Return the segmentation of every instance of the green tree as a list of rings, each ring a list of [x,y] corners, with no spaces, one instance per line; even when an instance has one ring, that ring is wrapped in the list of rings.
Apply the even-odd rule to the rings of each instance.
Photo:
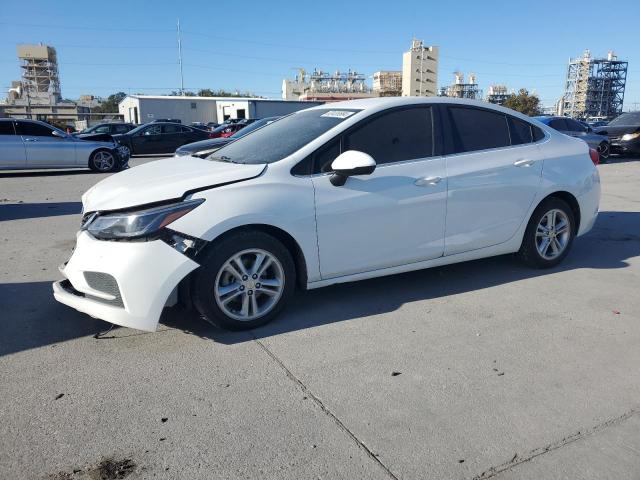
[[[503,105],[504,106],[530,116],[541,115],[540,101],[537,95],[533,94],[529,94],[528,90],[523,88],[519,90],[518,94],[513,94],[508,97]]]
[[[110,95],[98,106],[92,109],[92,113],[118,113],[118,104],[128,95],[123,92],[117,92],[117,93]]]

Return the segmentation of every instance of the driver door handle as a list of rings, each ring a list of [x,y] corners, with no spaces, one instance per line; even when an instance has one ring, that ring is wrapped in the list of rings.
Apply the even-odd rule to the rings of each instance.
[[[535,160],[523,159],[522,159],[514,162],[513,165],[517,167],[529,167],[535,163]]]
[[[36,138],[32,138],[26,137],[28,138],[24,138],[24,141],[29,142],[34,142],[38,140]]]
[[[418,179],[414,182],[414,185],[419,186],[434,186],[438,184],[442,179],[443,178],[436,176],[432,176],[434,177],[425,177]]]

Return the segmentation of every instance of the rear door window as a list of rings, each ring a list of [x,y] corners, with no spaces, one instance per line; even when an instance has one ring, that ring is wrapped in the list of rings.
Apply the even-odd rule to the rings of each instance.
[[[434,152],[432,107],[418,107],[399,110],[383,114],[369,121],[364,120],[364,125],[345,135],[344,151],[351,150],[357,150],[371,155],[377,164],[383,164],[429,157],[433,156]]]
[[[452,125],[452,133],[455,153],[459,153],[505,147],[510,145],[509,131],[505,114],[503,114],[477,108],[457,107],[448,107],[449,114]]]
[[[0,135],[15,135],[15,131],[14,129],[13,122],[11,121],[0,121]]]
[[[179,125],[175,125],[170,124],[166,125],[162,125],[162,133],[167,134],[171,134],[180,133],[183,127]]]

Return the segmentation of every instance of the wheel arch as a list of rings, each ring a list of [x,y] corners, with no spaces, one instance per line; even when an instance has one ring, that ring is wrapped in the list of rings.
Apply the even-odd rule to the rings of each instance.
[[[206,248],[199,252],[198,256],[202,255],[209,248],[214,248],[215,244],[230,235],[243,231],[258,231],[269,235],[275,238],[281,242],[289,252],[293,258],[296,271],[297,284],[302,289],[306,289],[308,276],[307,267],[307,262],[301,247],[296,239],[291,234],[279,227],[267,224],[255,223],[234,227],[224,232],[211,240]]]
[[[533,212],[537,209],[540,204],[549,198],[558,198],[562,200],[569,205],[572,211],[576,224],[575,231],[578,232],[580,228],[581,219],[581,215],[580,206],[578,201],[576,197],[571,193],[565,190],[561,190],[550,193],[539,201],[536,206],[533,210],[531,215],[533,215]]]

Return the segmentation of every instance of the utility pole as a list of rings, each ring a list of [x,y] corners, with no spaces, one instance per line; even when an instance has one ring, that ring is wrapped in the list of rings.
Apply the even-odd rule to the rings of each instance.
[[[177,26],[177,32],[178,54],[179,66],[180,76],[180,80],[181,84],[180,91],[182,96],[185,96],[184,85],[183,69],[182,60],[182,53],[181,40],[180,21],[178,17]]]

